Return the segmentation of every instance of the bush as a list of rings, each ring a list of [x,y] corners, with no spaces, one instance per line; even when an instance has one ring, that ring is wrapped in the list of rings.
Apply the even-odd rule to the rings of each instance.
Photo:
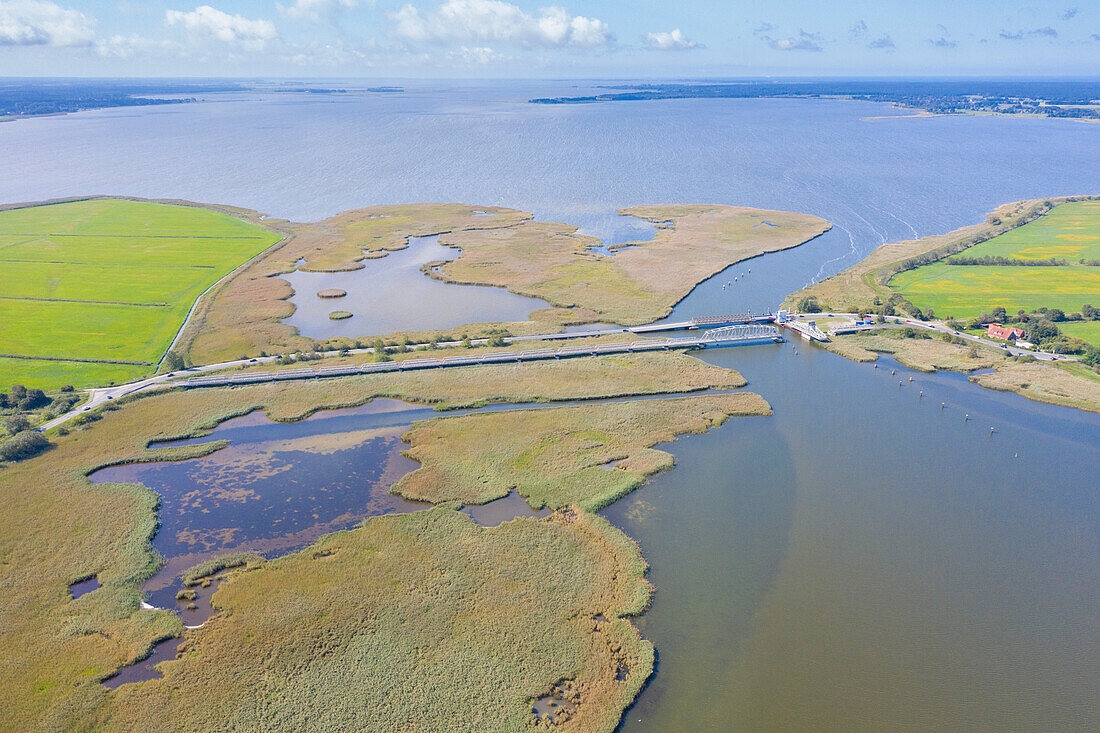
[[[174,351],[170,350],[165,356],[164,361],[164,366],[167,370],[172,372],[181,370],[185,366],[183,358]]]
[[[800,313],[817,313],[823,311],[820,304],[815,296],[806,296],[799,300],[797,304],[797,308]]]
[[[38,389],[25,390],[25,394],[18,404],[19,408],[23,410],[33,410],[48,405],[51,401],[42,390]]]
[[[17,414],[6,418],[4,422],[5,429],[9,435],[14,435],[30,428],[30,422],[26,416]]]
[[[16,461],[29,458],[39,453],[49,445],[49,441],[40,433],[32,431],[24,431],[18,433],[8,440],[0,445],[0,459],[7,461]]]

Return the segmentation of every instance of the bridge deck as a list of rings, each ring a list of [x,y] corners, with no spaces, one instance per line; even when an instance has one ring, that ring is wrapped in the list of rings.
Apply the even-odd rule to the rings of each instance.
[[[528,351],[463,355],[436,359],[422,358],[390,362],[377,362],[359,365],[332,366],[315,369],[302,368],[269,372],[256,372],[231,375],[216,375],[193,377],[182,383],[183,387],[192,388],[238,385],[295,379],[305,379],[418,370],[569,358],[609,354],[704,348],[716,348],[774,343],[781,343],[783,339],[775,327],[747,326],[744,335],[712,337],[705,333],[698,337],[678,338],[564,347],[556,350],[547,348]]]

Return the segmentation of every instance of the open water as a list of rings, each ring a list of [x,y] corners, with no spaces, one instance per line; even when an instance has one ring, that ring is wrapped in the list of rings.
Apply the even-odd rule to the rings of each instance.
[[[775,408],[774,418],[733,420],[720,429],[673,444],[679,464],[605,512],[638,542],[651,565],[655,604],[638,623],[659,650],[658,672],[624,720],[624,730],[1095,730],[1100,727],[1100,505],[1100,418],[980,389],[953,375],[920,375],[898,387],[885,362],[875,371],[813,348],[786,346],[730,350],[705,356],[738,369]],[[678,202],[724,203],[809,212],[834,222],[834,230],[805,246],[745,263],[701,286],[677,308],[674,318],[719,311],[772,308],[797,287],[848,266],[883,242],[942,232],[974,222],[1001,203],[1024,198],[1100,192],[1100,126],[1071,121],[969,117],[862,119],[898,113],[880,105],[822,100],[684,100],[563,106],[526,105],[529,97],[584,94],[584,84],[535,83],[468,86],[422,84],[391,96],[227,95],[202,104],[95,111],[0,125],[0,201],[23,201],[96,192],[231,203],[298,220],[313,220],[368,203],[456,201],[530,209],[539,219],[568,221],[611,243],[645,236],[646,226],[613,212],[631,204]],[[318,461],[314,475],[339,486],[343,463]],[[751,267],[734,289],[719,285]]]

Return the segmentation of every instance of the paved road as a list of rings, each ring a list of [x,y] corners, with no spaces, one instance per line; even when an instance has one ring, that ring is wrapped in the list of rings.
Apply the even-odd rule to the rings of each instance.
[[[80,414],[94,409],[110,401],[127,395],[154,390],[203,373],[221,370],[253,364],[274,363],[278,357],[270,356],[251,359],[229,361],[195,367],[173,373],[158,375],[136,382],[120,385],[89,390],[89,399],[75,409],[40,426],[39,431],[48,430],[71,420]],[[1001,344],[969,334],[953,331],[941,322],[923,322],[899,317],[886,317],[886,325],[918,327],[949,334],[956,334],[967,340],[1002,350],[1012,355],[1029,354],[1040,360],[1049,361],[1076,361],[1076,358],[1039,351],[1031,351]],[[573,339],[631,332],[629,328],[603,327],[585,331],[566,333],[556,333],[509,337],[504,341],[511,343],[526,341]],[[800,314],[793,317],[803,321],[834,317],[847,317],[855,320],[857,314],[839,313]],[[351,354],[373,354],[374,348],[350,349]],[[458,346],[461,342],[440,342],[440,346]],[[486,345],[487,339],[475,339],[470,343]],[[338,356],[340,352],[325,352],[328,357]],[[424,347],[428,344],[410,344],[410,348]]]
[[[1039,360],[1048,361],[1080,361],[1077,357],[1034,350],[1030,350],[1007,345],[977,336],[953,330],[940,321],[934,321],[926,322],[894,316],[886,316],[884,324],[876,324],[876,326],[884,325],[895,326],[910,326],[959,336],[975,343],[984,345],[1001,350],[1008,354],[1015,355],[1030,355]],[[846,317],[855,320],[859,314],[849,313],[818,313],[816,314],[801,314],[793,317],[805,321],[836,317]]]
[[[149,391],[165,386],[172,387],[177,382],[203,373],[256,364],[272,363],[278,360],[277,355],[252,359],[236,360],[194,367],[172,373],[157,375],[136,382],[88,390],[88,399],[73,410],[43,424],[37,430],[44,431],[65,423],[83,413],[126,395]],[[622,333],[630,333],[628,329],[615,327],[568,333],[557,333],[510,337],[504,340],[509,343],[516,342],[555,339],[572,339]],[[373,354],[374,348],[351,349],[350,354]],[[460,341],[438,343],[443,347],[461,345]],[[472,339],[471,344],[486,345],[487,339]],[[325,352],[326,357],[337,357],[341,352]],[[409,348],[426,347],[426,344],[410,344]]]

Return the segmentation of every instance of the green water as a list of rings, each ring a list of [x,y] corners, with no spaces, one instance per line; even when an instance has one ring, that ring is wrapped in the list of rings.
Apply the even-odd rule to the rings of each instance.
[[[1097,537],[1100,418],[977,388],[956,375],[920,375],[884,361],[876,371],[805,345],[708,352],[708,359],[740,370],[777,411],[773,418],[735,419],[719,430],[666,445],[679,464],[603,513],[640,544],[656,589],[653,605],[637,624],[658,649],[658,671],[623,721],[623,731],[958,730],[1100,730],[1100,549]]]

